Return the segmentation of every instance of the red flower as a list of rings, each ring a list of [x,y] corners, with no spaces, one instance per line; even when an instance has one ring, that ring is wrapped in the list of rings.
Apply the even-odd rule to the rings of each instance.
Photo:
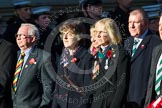
[[[97,52],[97,48],[93,47],[92,50],[92,55],[95,56],[96,55],[98,51]]]
[[[75,57],[71,59],[71,63],[72,61],[73,63],[77,61],[77,57],[76,59]]]
[[[148,108],[153,108],[153,104],[155,101],[155,100],[151,102],[147,107]]]
[[[143,50],[145,48],[144,44],[142,44],[141,47]]]
[[[36,60],[33,58],[31,58],[29,62],[31,64],[36,64]]]
[[[155,102],[155,100],[150,103],[147,108],[161,108],[162,106],[162,99],[159,97]]]
[[[162,106],[162,98],[158,104],[157,104],[156,108],[161,108]]]
[[[112,57],[112,50],[108,50],[108,52],[106,54],[107,57],[110,58]]]

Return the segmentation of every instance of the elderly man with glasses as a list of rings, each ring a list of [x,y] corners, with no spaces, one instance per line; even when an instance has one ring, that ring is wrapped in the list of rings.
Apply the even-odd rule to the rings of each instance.
[[[50,54],[42,50],[35,47],[36,42],[39,37],[39,33],[37,28],[34,25],[27,23],[21,25],[16,35],[16,41],[20,50],[18,53],[18,59],[15,72],[11,90],[12,90],[12,94],[13,106],[15,108],[37,108],[48,107],[50,106],[52,90],[52,81],[49,76],[49,70],[48,72],[50,65]]]

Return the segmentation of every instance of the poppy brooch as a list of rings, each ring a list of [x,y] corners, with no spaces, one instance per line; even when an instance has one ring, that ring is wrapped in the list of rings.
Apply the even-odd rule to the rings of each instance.
[[[32,66],[32,64],[36,64],[36,59],[32,58],[29,60],[30,65],[31,64]]]

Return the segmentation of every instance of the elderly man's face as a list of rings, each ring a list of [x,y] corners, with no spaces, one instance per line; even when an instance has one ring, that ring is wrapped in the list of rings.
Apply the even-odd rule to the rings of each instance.
[[[162,41],[162,16],[160,17],[159,26],[159,32],[160,38]]]
[[[138,37],[144,33],[147,27],[147,25],[143,19],[142,14],[139,13],[135,15],[130,15],[129,18],[128,24],[129,22],[128,27],[129,25],[129,31],[131,35],[131,36],[136,37]]]
[[[19,48],[23,51],[27,50],[28,48],[33,47],[31,46],[35,43],[36,39],[34,36],[28,35],[29,26],[23,26],[21,27],[20,27],[16,35],[16,40]]]

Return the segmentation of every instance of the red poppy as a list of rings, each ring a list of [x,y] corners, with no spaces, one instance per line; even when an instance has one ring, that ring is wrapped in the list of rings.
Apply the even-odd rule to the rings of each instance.
[[[161,108],[162,107],[162,99],[161,98],[158,98],[156,101],[155,100],[150,103],[147,108]],[[154,107],[154,105],[157,105]],[[159,101],[159,102],[158,101]],[[158,102],[158,103],[157,103]]]
[[[97,53],[98,52],[96,48],[94,46],[92,49],[92,54],[94,57]]]
[[[107,57],[110,58],[112,57],[112,50],[108,50],[108,52],[106,54]]]
[[[156,108],[161,108],[162,106],[162,98],[158,104],[157,104]]]
[[[151,102],[147,107],[148,108],[153,108],[153,104],[155,101],[155,100]]]
[[[141,47],[143,50],[145,48],[144,44],[142,44]]]
[[[77,61],[77,57],[76,59],[75,57],[71,59],[71,63],[72,61],[73,63]]]
[[[36,60],[33,58],[31,58],[29,62],[31,64],[36,64]]]

